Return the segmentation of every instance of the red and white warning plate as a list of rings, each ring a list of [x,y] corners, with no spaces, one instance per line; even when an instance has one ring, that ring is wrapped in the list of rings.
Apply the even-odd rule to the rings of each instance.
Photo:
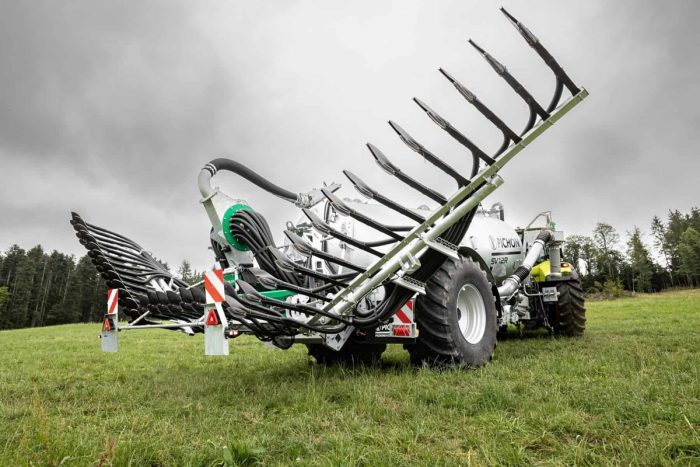
[[[219,268],[214,268],[216,269],[206,271],[204,277],[204,283],[206,295],[206,304],[221,303],[224,301],[225,292],[224,291],[224,279],[223,270]]]
[[[376,337],[413,338],[417,337],[416,325],[414,319],[414,299],[410,299],[395,313],[390,323],[378,327],[375,333]]]
[[[112,315],[117,312],[118,302],[118,289],[108,289],[107,294],[107,314]]]

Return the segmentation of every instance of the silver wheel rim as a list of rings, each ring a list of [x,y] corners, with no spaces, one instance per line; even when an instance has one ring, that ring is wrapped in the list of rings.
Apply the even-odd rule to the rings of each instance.
[[[478,344],[482,339],[484,335],[486,326],[486,309],[482,295],[474,285],[470,284],[466,284],[460,291],[457,298],[457,310],[458,324],[460,331],[467,342],[471,344]]]

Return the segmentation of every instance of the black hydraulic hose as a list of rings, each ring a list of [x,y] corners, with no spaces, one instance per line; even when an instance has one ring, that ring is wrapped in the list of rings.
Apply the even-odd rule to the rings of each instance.
[[[237,238],[250,247],[257,261],[261,268],[275,277],[285,282],[301,285],[300,277],[278,267],[274,257],[269,251],[270,247],[274,248],[271,232],[263,216],[255,211],[241,210],[234,215],[231,222],[231,233]],[[356,314],[352,323],[359,327],[370,327],[391,315],[413,296],[415,292],[393,285],[388,285],[387,296],[383,301],[367,314],[363,316]],[[421,258],[422,266],[411,277],[424,282],[438,269],[445,259],[443,254],[430,250]],[[460,243],[470,225],[476,210],[474,209],[440,236],[444,239],[455,244]],[[276,326],[301,326],[315,331],[320,329],[279,317],[275,317],[270,325],[277,328],[277,332],[286,333]],[[266,315],[268,319],[273,317]]]
[[[209,162],[208,166],[212,166],[215,169],[212,175],[220,170],[226,170],[237,174],[270,193],[294,203],[298,200],[297,194],[282,188],[276,185],[239,162],[224,158],[218,158]]]
[[[327,224],[330,220],[330,216],[332,207],[330,201],[326,200],[324,206],[323,219]],[[324,260],[325,265],[328,270],[330,274],[336,274],[337,270],[333,264],[326,260]],[[328,252],[328,240],[322,240],[321,245],[323,252]]]
[[[224,269],[229,268],[229,263],[223,252],[220,244],[212,238],[211,243],[212,249],[217,260]]]
[[[279,315],[276,316],[271,314],[272,310],[261,305],[256,304],[238,297],[235,298],[246,307],[246,312],[249,317],[253,316],[262,318],[269,322],[294,327],[302,327],[315,332],[332,334],[340,332],[346,328],[348,324],[342,323],[338,325],[333,325],[325,327],[299,321]],[[335,317],[334,320],[338,321]]]
[[[298,285],[302,285],[302,279],[297,275],[291,272],[285,271],[277,266],[276,259],[269,251],[267,247],[275,247],[273,237],[270,228],[265,219],[261,214],[255,211],[247,210],[239,210],[232,218],[230,224],[230,231],[231,235],[249,247],[258,263],[261,268],[276,278],[288,283]]]
[[[550,242],[552,240],[553,236],[552,232],[549,230],[542,230],[539,234],[536,240],[541,240],[546,244]]]
[[[230,319],[238,322],[249,328],[260,341],[267,341],[271,340],[271,336],[288,335],[292,336],[298,334],[298,329],[295,329],[289,326],[281,327],[277,324],[272,324],[268,322],[264,323],[259,322],[256,318],[249,316],[246,318],[236,315],[230,317]]]
[[[415,293],[402,287],[395,286],[391,284],[392,289],[384,300],[376,307],[374,312],[366,316],[356,316],[352,323],[357,327],[372,327],[377,323],[389,317],[408,301]],[[411,277],[422,282],[427,281],[432,275],[442,264],[445,260],[445,256],[438,252],[430,250],[421,257],[421,266]],[[476,212],[475,208],[443,233],[440,237],[454,244],[460,244],[468,229]]]

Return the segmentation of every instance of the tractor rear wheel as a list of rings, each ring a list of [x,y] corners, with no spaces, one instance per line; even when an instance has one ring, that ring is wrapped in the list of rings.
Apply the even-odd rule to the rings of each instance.
[[[426,295],[417,297],[415,311],[415,318],[419,332],[418,338],[415,344],[407,347],[410,354],[412,363],[439,366],[461,366],[473,368],[479,367],[491,361],[496,345],[496,337],[498,329],[496,304],[491,285],[486,274],[477,263],[470,258],[460,256],[459,260],[447,259],[426,283]]]
[[[330,366],[334,365],[347,366],[351,366],[374,365],[380,362],[382,353],[386,350],[386,344],[380,343],[366,343],[350,339],[339,351],[331,349],[322,344],[307,344],[308,354],[315,359],[318,364]]]
[[[586,322],[583,291],[579,278],[575,277],[569,280],[557,283],[558,299],[556,304],[549,305],[548,310],[548,320],[554,331],[555,335],[574,336],[579,336],[583,334]]]

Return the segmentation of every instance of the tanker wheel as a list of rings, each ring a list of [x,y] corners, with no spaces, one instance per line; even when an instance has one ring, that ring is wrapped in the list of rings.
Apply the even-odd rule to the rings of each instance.
[[[496,337],[498,329],[496,304],[491,285],[485,272],[471,258],[461,257],[459,260],[447,259],[426,283],[426,295],[418,297],[415,308],[415,318],[419,332],[418,339],[414,345],[406,347],[410,354],[412,363],[417,364],[425,363],[435,366],[458,366],[476,368],[488,363],[492,358],[496,345]]]
[[[349,340],[340,351],[336,351],[327,347],[322,344],[307,344],[308,354],[315,359],[318,364],[329,366],[337,365],[340,366],[362,366],[375,365],[380,362],[382,353],[386,350],[386,344],[380,343],[365,343],[353,340]]]
[[[548,306],[548,321],[553,330],[556,335],[573,336],[578,336],[582,335],[585,329],[586,321],[583,290],[578,277],[574,277],[569,280],[556,283],[558,294],[558,299],[557,303]]]

